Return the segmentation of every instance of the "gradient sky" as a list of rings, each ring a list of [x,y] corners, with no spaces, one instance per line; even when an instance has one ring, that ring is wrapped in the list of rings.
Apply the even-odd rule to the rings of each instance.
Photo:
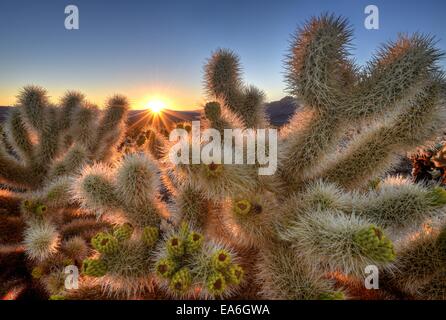
[[[283,80],[283,58],[288,47],[288,42],[296,27],[310,17],[325,12],[332,12],[347,17],[354,28],[354,55],[359,63],[363,63],[369,59],[379,44],[395,38],[398,32],[421,32],[435,35],[439,41],[438,46],[446,51],[446,1],[424,0],[383,1],[369,0],[217,0],[106,1],[98,0],[54,0],[48,1],[0,0],[0,105],[12,105],[20,88],[27,84],[36,84],[46,87],[55,102],[66,89],[82,90],[90,101],[100,104],[111,94],[122,93],[129,97],[134,108],[140,108],[149,100],[157,96],[167,101],[169,109],[197,109],[204,100],[202,85],[203,64],[212,51],[219,47],[234,49],[241,57],[246,81],[266,91],[268,100],[277,100],[285,95]],[[69,31],[64,28],[64,7],[69,4],[77,5],[80,12],[80,29]],[[380,11],[380,30],[368,30],[364,28],[364,8],[370,4],[377,5]]]

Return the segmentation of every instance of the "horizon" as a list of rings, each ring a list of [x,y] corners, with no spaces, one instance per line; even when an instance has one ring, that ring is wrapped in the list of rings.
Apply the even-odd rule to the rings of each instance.
[[[133,1],[122,3],[101,0],[91,1],[51,1],[35,3],[20,1],[3,1],[0,5],[0,35],[7,48],[0,52],[0,66],[3,71],[0,81],[0,105],[9,106],[15,104],[15,97],[23,86],[33,84],[45,87],[54,103],[68,90],[78,90],[84,93],[89,101],[102,106],[106,98],[116,93],[122,93],[130,99],[132,109],[139,110],[147,109],[150,102],[162,102],[166,109],[191,111],[200,109],[207,99],[202,84],[202,68],[207,59],[216,48],[228,48],[235,51],[240,57],[246,83],[255,85],[266,93],[266,101],[276,101],[288,95],[285,89],[283,60],[288,50],[288,42],[298,26],[313,16],[327,11],[347,18],[353,28],[353,56],[361,67],[368,61],[379,46],[388,40],[394,40],[399,32],[408,33],[420,32],[436,36],[439,49],[446,51],[444,33],[446,22],[441,16],[446,10],[446,3],[432,0],[420,4],[415,1],[339,1],[282,1],[278,4],[252,0],[216,2],[200,0],[188,1],[149,2]],[[68,30],[64,29],[64,7],[73,3],[79,7],[79,30]],[[378,5],[380,26],[379,30],[366,30],[363,25],[365,17],[364,8],[370,4]]]

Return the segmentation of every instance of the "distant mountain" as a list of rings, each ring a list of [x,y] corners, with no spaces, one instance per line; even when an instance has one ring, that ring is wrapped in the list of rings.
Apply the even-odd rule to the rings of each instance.
[[[273,125],[280,126],[288,122],[291,117],[296,111],[299,106],[300,108],[300,103],[294,98],[290,96],[286,96],[280,100],[271,102],[266,104],[266,112],[269,116],[270,120]]]
[[[160,126],[168,127],[173,123],[185,121],[199,120],[201,114],[200,110],[190,111],[163,110],[162,118],[153,114],[147,110],[130,110],[128,121],[130,127],[139,127],[151,124],[160,124]],[[298,101],[292,97],[286,96],[280,100],[267,103],[266,106],[266,111],[273,125],[280,126],[287,122],[297,109],[299,105]],[[6,117],[11,107],[0,106],[0,122],[2,122]]]
[[[11,108],[12,107],[0,106],[0,122],[3,122],[5,119],[8,113]]]

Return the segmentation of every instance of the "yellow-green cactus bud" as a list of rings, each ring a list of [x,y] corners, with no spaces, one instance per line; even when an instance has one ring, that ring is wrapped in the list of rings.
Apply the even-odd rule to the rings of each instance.
[[[167,240],[167,253],[168,251],[169,255],[174,256],[176,257],[181,256],[184,254],[184,248],[183,241],[178,237],[174,236]]]
[[[319,300],[345,300],[345,296],[344,296],[343,292],[325,292],[327,293],[323,293],[319,296]]]
[[[39,215],[43,215],[47,210],[47,206],[41,204],[41,205],[36,206],[35,211],[36,214]]]
[[[157,227],[153,227],[149,226],[151,227],[145,227],[143,230],[142,238],[144,242],[148,247],[153,247],[151,246],[155,245],[159,238],[159,230]]]
[[[189,253],[195,252],[199,250],[202,246],[204,241],[204,237],[202,234],[192,231],[188,236],[186,242],[186,251]]]
[[[235,264],[230,266],[229,267],[225,275],[226,275],[228,283],[236,285],[239,285],[243,279],[244,273],[244,271],[242,267],[238,265]]]
[[[66,300],[66,298],[62,295],[51,295],[49,298],[49,300]]]
[[[116,252],[119,248],[118,240],[112,235],[107,233],[99,232],[96,236],[92,238],[91,243],[93,247],[101,253],[107,254],[111,254]]]
[[[31,274],[34,279],[40,279],[43,275],[44,271],[42,267],[36,266],[38,267],[33,268],[32,272],[31,273]]]
[[[440,187],[436,187],[430,192],[431,196],[432,202],[434,206],[442,206],[446,204],[446,191],[444,188]]]
[[[225,291],[227,286],[226,283],[225,278],[222,273],[218,272],[214,273],[208,277],[206,284],[206,286],[208,290],[211,294],[216,296],[220,295]]]
[[[220,249],[213,254],[211,258],[212,265],[217,269],[223,269],[229,266],[231,262],[231,257],[228,251],[224,250],[225,249]]]
[[[389,262],[395,260],[395,254],[392,242],[384,235],[381,229],[375,226],[371,225],[371,226],[364,228],[358,232],[354,236],[354,241],[358,246],[363,254],[377,261],[382,262]]]
[[[245,200],[240,200],[235,202],[234,207],[234,212],[239,215],[247,215],[250,211],[252,207],[251,203],[249,200],[243,199]]]
[[[82,272],[86,275],[94,277],[101,277],[105,275],[107,271],[107,267],[105,263],[103,261],[94,259],[87,259],[83,261]]]
[[[210,164],[205,166],[206,170],[206,174],[210,177],[213,177],[221,175],[224,170],[224,168],[222,164],[218,164],[212,163]]]
[[[174,274],[171,280],[170,285],[171,289],[176,292],[182,294],[186,292],[190,287],[192,282],[192,277],[190,272],[188,268],[183,268]]]
[[[124,224],[115,228],[113,234],[116,239],[120,242],[122,242],[128,240],[131,236],[133,232],[133,228],[131,224],[127,223]]]
[[[173,260],[169,259],[161,259],[156,263],[155,267],[155,271],[157,275],[163,278],[169,278],[174,274],[177,267],[176,263]]]
[[[206,104],[204,108],[206,118],[211,120],[215,120],[221,117],[221,108],[219,103],[217,102],[210,102]]]
[[[27,209],[32,209],[33,205],[32,201],[27,199],[28,200],[24,200],[22,203],[23,206]]]

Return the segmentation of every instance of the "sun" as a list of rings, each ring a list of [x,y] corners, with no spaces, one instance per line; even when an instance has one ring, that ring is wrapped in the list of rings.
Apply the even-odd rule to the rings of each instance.
[[[155,113],[160,113],[164,108],[165,110],[166,105],[164,101],[157,99],[153,99],[155,100],[150,100],[147,104],[147,108],[150,110]]]

